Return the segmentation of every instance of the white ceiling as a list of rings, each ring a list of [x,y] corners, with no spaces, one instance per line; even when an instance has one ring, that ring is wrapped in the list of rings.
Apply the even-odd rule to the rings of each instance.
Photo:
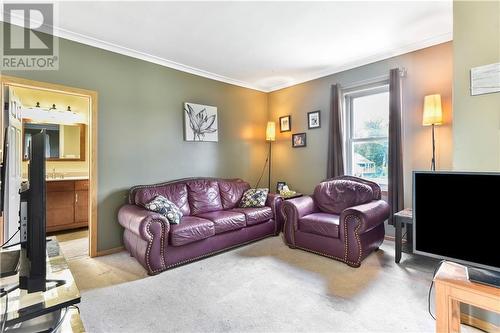
[[[59,4],[59,30],[55,33],[64,37],[214,79],[264,91],[274,90],[400,54],[452,40],[452,1],[348,2],[107,2],[63,2]]]

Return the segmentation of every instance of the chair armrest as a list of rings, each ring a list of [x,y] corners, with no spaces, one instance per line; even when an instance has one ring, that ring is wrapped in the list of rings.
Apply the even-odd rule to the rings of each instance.
[[[375,249],[380,246],[384,239],[384,222],[389,216],[390,212],[388,204],[384,201],[380,200],[375,200],[368,203],[347,208],[341,213],[339,225],[340,238],[345,244],[345,256],[344,261],[351,266],[355,267],[359,267],[361,260]]]
[[[166,240],[170,227],[170,225],[166,217],[158,213],[150,211],[136,205],[127,204],[121,207],[118,213],[118,221],[124,228],[143,239],[147,241],[151,240],[160,230],[157,230],[151,226],[153,222],[159,223],[161,229],[163,229],[163,235],[158,235],[158,237],[164,236]]]
[[[272,209],[274,218],[277,219],[278,219],[279,213],[278,208],[279,210],[280,205],[283,200],[282,196],[278,194],[270,193],[267,195],[266,206],[270,207]]]
[[[389,218],[390,212],[389,205],[385,201],[381,200],[375,200],[368,203],[356,206],[350,207],[346,209],[341,213],[340,220],[340,224],[341,230],[345,230],[343,224],[348,223],[353,220],[351,217],[359,218],[360,224],[357,230],[357,234],[362,234],[384,223],[385,220]]]
[[[295,214],[298,219],[304,216],[319,211],[311,196],[304,196],[292,199],[283,201],[283,208],[284,214],[290,213]]]
[[[286,242],[290,245],[294,246],[295,243],[294,238],[294,234],[298,229],[298,220],[304,216],[318,211],[315,203],[312,197],[307,196],[300,197],[288,200],[284,200],[281,206],[282,213],[284,218],[284,224],[283,231]]]

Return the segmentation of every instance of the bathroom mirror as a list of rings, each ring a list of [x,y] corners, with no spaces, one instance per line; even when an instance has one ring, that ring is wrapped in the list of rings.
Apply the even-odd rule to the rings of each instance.
[[[38,133],[45,128],[47,137],[46,144],[46,156],[47,160],[56,161],[85,161],[85,124],[72,124],[68,125],[64,124],[36,123],[23,120],[23,160],[29,160],[31,148],[31,141],[32,135]]]

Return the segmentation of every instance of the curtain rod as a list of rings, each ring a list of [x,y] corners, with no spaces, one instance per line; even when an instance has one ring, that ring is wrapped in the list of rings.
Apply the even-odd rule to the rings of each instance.
[[[349,90],[355,88],[359,88],[360,86],[364,86],[373,84],[378,83],[384,81],[389,81],[389,74],[385,74],[383,75],[382,75],[358,81],[345,86],[341,85],[340,86],[342,90]],[[404,67],[398,67],[400,75],[401,78],[405,78],[407,75],[407,69]]]

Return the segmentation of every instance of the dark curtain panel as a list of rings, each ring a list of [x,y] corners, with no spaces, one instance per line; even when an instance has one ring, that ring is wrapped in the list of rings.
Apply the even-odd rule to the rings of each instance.
[[[341,98],[339,85],[336,84],[331,86],[331,95],[330,118],[329,131],[328,148],[327,171],[327,179],[339,176],[344,175],[343,148],[343,138],[341,120]]]
[[[389,125],[388,170],[388,202],[390,206],[391,212],[389,220],[389,224],[394,224],[393,215],[404,208],[403,171],[402,140],[401,135],[402,121],[401,84],[400,80],[399,69],[390,69],[390,76],[389,90],[390,94],[389,115]]]

